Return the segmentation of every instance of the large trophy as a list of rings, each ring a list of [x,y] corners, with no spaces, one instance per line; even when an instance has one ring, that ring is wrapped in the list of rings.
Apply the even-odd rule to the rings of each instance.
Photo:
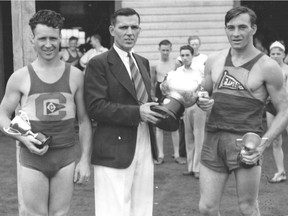
[[[178,129],[180,124],[180,117],[183,115],[185,108],[189,107],[193,105],[197,102],[199,96],[202,97],[209,97],[208,92],[202,91],[200,86],[202,78],[200,74],[194,73],[187,73],[176,71],[170,71],[163,82],[160,86],[162,92],[164,96],[159,102],[159,105],[151,106],[151,110],[162,114],[165,118],[159,120],[156,124],[156,126],[164,130],[169,131],[174,131]]]
[[[259,161],[259,160],[254,164],[248,164],[243,161],[242,155],[248,152],[252,154],[261,143],[262,141],[267,140],[269,139],[264,137],[262,139],[258,134],[250,132],[248,132],[241,138],[240,139],[236,139],[236,144],[241,147],[241,150],[238,157],[240,161],[241,166],[245,168],[250,168],[256,165]]]
[[[37,143],[35,146],[40,149],[47,145],[51,142],[52,138],[53,137],[45,135],[43,132],[41,132],[34,133],[31,131],[31,127],[29,119],[27,115],[24,111],[20,110],[19,113],[19,115],[16,115],[11,122],[8,128],[3,128],[4,130],[7,134],[16,135],[22,135],[26,136],[30,135],[41,142],[41,145],[37,145]]]

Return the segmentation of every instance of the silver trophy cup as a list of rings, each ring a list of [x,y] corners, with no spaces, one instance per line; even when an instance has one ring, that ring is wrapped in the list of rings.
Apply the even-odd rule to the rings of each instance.
[[[42,132],[33,133],[31,130],[31,127],[29,119],[27,115],[24,111],[20,110],[19,113],[19,115],[16,115],[12,120],[8,128],[3,128],[4,130],[7,134],[16,135],[21,135],[26,136],[30,135],[41,142],[41,145],[35,145],[36,147],[41,149],[42,148],[50,143],[52,139],[52,137],[46,135]]]
[[[244,153],[251,152],[251,153],[255,151],[257,147],[261,144],[262,140],[267,140],[268,138],[263,137],[262,139],[258,134],[250,132],[249,132],[245,134],[244,134],[242,138],[238,139],[236,139],[236,144],[241,147],[241,150],[239,154],[239,158],[241,166],[245,168],[250,168],[256,165],[259,161],[259,160],[254,164],[246,164],[243,160],[242,156]]]
[[[202,78],[200,74],[195,73],[185,73],[174,71],[170,71],[163,82],[160,87],[164,97],[159,101],[159,105],[151,106],[151,110],[162,114],[165,118],[159,120],[156,124],[156,126],[164,130],[169,131],[174,131],[178,129],[180,124],[180,117],[183,115],[185,108],[189,107],[193,105],[197,102],[199,96],[203,98],[203,95],[208,96],[208,92],[200,91],[201,87],[200,85]]]

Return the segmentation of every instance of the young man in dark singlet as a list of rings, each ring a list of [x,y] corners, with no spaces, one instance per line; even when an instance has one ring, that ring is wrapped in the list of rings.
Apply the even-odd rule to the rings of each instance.
[[[42,148],[37,148],[42,143],[30,135],[10,135],[14,138],[20,141],[20,153],[19,182],[21,190],[21,196],[23,199],[21,203],[20,215],[68,215],[73,191],[73,182],[81,183],[88,180],[90,175],[91,131],[91,125],[84,105],[83,94],[83,73],[78,69],[60,60],[59,55],[59,49],[61,37],[60,32],[63,25],[64,19],[61,15],[53,11],[47,10],[38,11],[30,20],[29,24],[33,33],[32,43],[37,54],[37,59],[30,64],[16,71],[12,74],[7,84],[6,91],[0,107],[0,129],[4,132],[3,128],[8,128],[11,122],[10,118],[19,103],[20,109],[26,113],[29,118],[31,125],[31,131],[36,132],[40,131],[53,138],[49,145]],[[82,149],[81,158],[75,169],[76,154],[75,149],[76,142],[75,137],[75,128],[74,124],[76,112],[79,124],[79,138]]]
[[[212,110],[206,126],[206,139],[203,146],[201,158],[200,179],[200,190],[201,196],[199,206],[202,215],[216,216],[220,215],[219,209],[225,186],[230,173],[234,173],[236,181],[237,193],[239,208],[242,215],[249,216],[259,216],[260,214],[257,201],[261,174],[261,157],[265,149],[285,128],[288,122],[288,111],[287,93],[284,86],[283,77],[281,69],[277,63],[266,55],[263,54],[253,46],[253,36],[257,30],[255,13],[251,9],[242,6],[231,9],[227,12],[225,18],[225,30],[232,49],[221,51],[209,57],[205,66],[205,76],[204,87],[211,95],[212,99],[199,98],[198,105],[204,110]],[[249,151],[242,153],[242,161],[251,166],[248,169],[241,165],[238,158],[241,148],[236,143],[236,139],[240,138],[248,132],[252,132],[268,139],[262,141],[255,151],[249,152]],[[262,120],[266,99],[270,95],[272,102],[278,112],[269,129],[263,135]]]
[[[80,58],[82,57],[82,53],[77,49],[78,38],[74,36],[73,36],[69,38],[68,47],[67,49],[63,49],[60,53],[60,57],[66,62],[69,63],[74,66],[78,68],[80,68]]]

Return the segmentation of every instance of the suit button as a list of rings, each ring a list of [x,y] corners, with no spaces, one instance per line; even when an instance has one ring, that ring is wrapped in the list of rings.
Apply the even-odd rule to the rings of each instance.
[[[121,138],[122,137],[118,136],[118,140],[121,140]]]

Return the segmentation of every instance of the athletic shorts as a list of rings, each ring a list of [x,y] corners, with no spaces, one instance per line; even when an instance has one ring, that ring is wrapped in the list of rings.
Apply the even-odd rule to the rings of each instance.
[[[241,150],[241,145],[236,143],[236,139],[242,138],[243,134],[242,135],[224,131],[219,131],[215,132],[206,132],[205,140],[203,146],[201,156],[201,163],[208,168],[217,172],[224,173],[230,173],[236,169],[242,167],[239,160],[239,154]],[[260,165],[262,162],[262,158],[261,161],[256,165]]]
[[[274,116],[276,116],[277,112],[274,106],[271,101],[267,103],[265,109],[267,110],[265,111],[273,115]]]
[[[69,147],[65,148],[58,148],[48,149],[48,151],[43,155],[39,155],[32,153],[25,147],[20,146],[20,153],[19,160],[21,165],[25,167],[37,170],[43,173],[49,178],[53,177],[60,169],[76,161],[76,156],[75,145]]]

